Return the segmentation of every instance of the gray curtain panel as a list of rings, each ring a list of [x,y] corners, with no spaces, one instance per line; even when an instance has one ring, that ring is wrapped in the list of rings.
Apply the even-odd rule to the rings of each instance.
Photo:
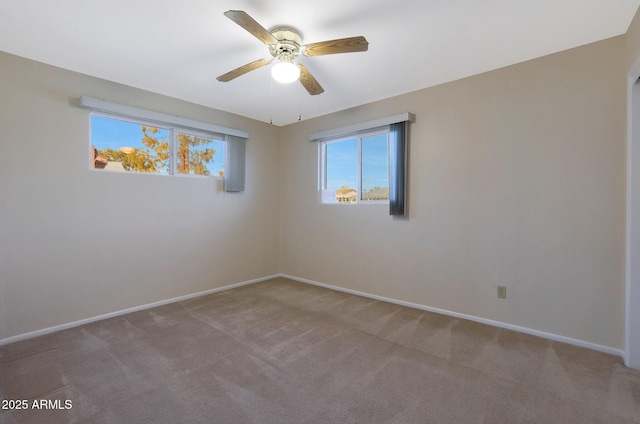
[[[225,174],[225,192],[240,192],[245,190],[245,168],[246,138],[229,135],[227,135]]]
[[[399,216],[406,216],[406,196],[407,162],[406,158],[407,150],[407,121],[395,123],[390,125],[390,144],[389,148],[390,158],[390,184],[389,193],[390,215]]]

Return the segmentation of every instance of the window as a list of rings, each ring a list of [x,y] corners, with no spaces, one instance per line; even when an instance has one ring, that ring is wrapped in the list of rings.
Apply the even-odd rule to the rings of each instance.
[[[322,130],[309,135],[309,140],[319,144],[319,185],[321,203],[387,203],[389,207],[389,214],[395,217],[407,217],[408,144],[409,122],[415,122],[415,116],[407,111],[400,114],[360,123],[355,123],[345,127]]]
[[[365,131],[349,136],[323,140],[319,143],[320,155],[320,180],[321,202],[328,203],[354,204],[359,203],[389,203],[389,126],[375,130]]]
[[[95,169],[108,169],[125,172],[141,172],[174,175],[181,174],[224,177],[224,192],[243,192],[245,188],[245,165],[246,145],[250,134],[246,131],[162,113],[114,103],[81,95],[78,101],[80,107],[92,111],[91,120],[91,153],[90,166]]]
[[[127,119],[94,113],[91,117],[91,141],[92,147],[91,168],[127,172],[137,172],[175,175],[180,174],[224,177],[225,151],[225,135],[193,130],[182,129],[176,126],[166,125],[159,126],[144,120]]]

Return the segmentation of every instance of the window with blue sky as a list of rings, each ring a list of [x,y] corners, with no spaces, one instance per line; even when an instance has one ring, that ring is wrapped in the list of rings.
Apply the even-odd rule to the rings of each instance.
[[[127,172],[140,172],[162,174],[183,174],[209,176],[224,176],[225,143],[222,136],[173,128],[164,128],[147,122],[93,114],[91,118],[91,168]]]
[[[389,202],[389,132],[386,128],[381,130],[364,132],[348,137],[330,140],[325,140],[320,143],[321,199],[322,203],[340,203],[351,204],[358,203]]]

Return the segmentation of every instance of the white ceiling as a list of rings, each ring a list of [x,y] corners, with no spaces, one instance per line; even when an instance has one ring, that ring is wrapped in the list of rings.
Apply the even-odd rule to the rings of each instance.
[[[297,0],[221,0],[2,0],[0,4],[0,50],[60,67],[159,93],[279,125],[296,122],[300,113],[306,119],[476,74],[622,34],[626,32],[640,0],[394,0]],[[229,9],[244,10],[267,29],[277,26],[292,26],[300,30],[305,43],[362,35],[369,41],[369,51],[318,57],[299,57],[326,91],[322,95],[310,96],[299,83],[283,85],[271,81],[269,67],[259,69],[226,83],[217,82],[217,76],[256,59],[270,57],[266,46],[222,14]]]

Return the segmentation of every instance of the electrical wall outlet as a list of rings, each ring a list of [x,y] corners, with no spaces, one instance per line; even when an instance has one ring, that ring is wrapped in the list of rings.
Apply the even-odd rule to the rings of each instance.
[[[497,286],[497,297],[501,299],[506,299],[507,297],[507,290],[506,286]]]

